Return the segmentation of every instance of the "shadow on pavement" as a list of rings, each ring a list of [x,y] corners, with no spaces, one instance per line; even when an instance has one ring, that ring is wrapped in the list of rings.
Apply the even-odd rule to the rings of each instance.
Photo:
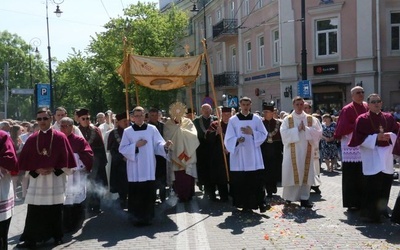
[[[158,233],[176,231],[177,227],[176,225],[165,213],[169,207],[162,207],[160,205],[156,207],[155,213],[155,217],[150,225],[142,227],[135,227],[131,221],[128,212],[116,207],[110,206],[104,209],[104,212],[85,221],[82,229],[75,234],[66,234],[64,237],[64,246],[74,248],[74,242],[81,241],[91,240],[95,239],[99,242],[104,242],[103,247],[113,247],[117,245],[119,241],[136,239],[138,237],[145,236],[151,239],[156,239],[156,234]]]
[[[253,227],[254,227],[264,222],[261,220],[270,218],[267,215],[261,214],[254,212],[243,212],[236,210],[235,209],[230,216],[226,217],[225,221],[217,225],[219,228],[224,229],[231,229],[231,234],[236,235],[241,234],[244,232],[244,228]]]

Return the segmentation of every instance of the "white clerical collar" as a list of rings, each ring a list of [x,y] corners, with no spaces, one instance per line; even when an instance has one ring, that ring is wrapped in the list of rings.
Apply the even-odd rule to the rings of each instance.
[[[47,130],[43,131],[44,130],[39,130],[45,134],[51,129],[51,125]]]
[[[145,123],[143,121],[143,123],[139,125],[140,124],[135,123],[136,126],[140,127],[144,125]]]
[[[244,113],[240,112],[242,115],[246,117],[252,113],[248,112],[246,116]]]
[[[294,111],[293,110],[293,115],[300,117],[307,115],[306,114],[303,110],[303,112],[299,114]]]

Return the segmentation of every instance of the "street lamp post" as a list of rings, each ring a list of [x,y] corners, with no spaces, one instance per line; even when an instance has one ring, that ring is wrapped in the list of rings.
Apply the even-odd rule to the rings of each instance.
[[[205,44],[205,48],[207,48],[207,34],[206,15],[206,10],[205,12],[206,4],[206,0],[202,0],[203,10],[203,24],[204,34]],[[209,95],[209,88],[208,75],[208,71],[207,62],[205,59],[204,63],[205,67],[205,96],[208,97]],[[198,0],[192,0],[193,4],[193,8],[192,8],[191,12],[199,12],[199,10],[197,7],[196,2],[198,2]]]
[[[49,27],[48,8],[48,0],[46,0],[46,16],[47,32],[47,36],[48,48],[47,46],[48,52],[48,62],[49,74],[50,94],[50,109],[53,110],[54,108],[54,93],[53,86],[52,71],[52,67],[51,62],[52,64],[51,53],[50,38],[49,31]],[[58,5],[57,6],[56,11],[54,11],[57,17],[60,17],[62,13],[62,12],[59,8],[59,4],[63,3],[64,0],[57,1],[53,0],[49,0],[51,1]]]
[[[301,20],[302,26],[301,24],[302,30],[301,28],[302,36],[302,43],[301,60],[302,76],[302,80],[307,80],[307,56],[306,41],[306,37],[305,18],[305,0],[301,0]]]
[[[39,38],[35,37],[29,41],[31,47],[32,47],[30,51],[31,52],[33,51],[36,55],[39,53],[38,47],[41,45],[41,41]],[[31,89],[35,89],[34,86],[34,82],[32,72],[32,56],[29,52],[30,70],[30,87]],[[34,98],[35,94],[31,95],[31,105],[32,117],[34,116],[35,112],[35,103]]]

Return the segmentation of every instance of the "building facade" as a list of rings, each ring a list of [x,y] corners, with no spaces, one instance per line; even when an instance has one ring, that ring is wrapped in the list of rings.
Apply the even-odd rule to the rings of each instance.
[[[200,106],[207,93],[212,97],[212,88],[206,88],[205,74],[213,77],[218,105],[237,105],[237,100],[242,96],[252,97],[254,110],[260,109],[263,101],[274,101],[279,109],[288,111],[292,108],[291,97],[305,94],[304,88],[309,88],[310,95],[304,95],[315,107],[325,112],[335,113],[351,100],[350,89],[356,85],[362,85],[367,95],[375,92],[381,95],[386,110],[400,105],[400,0],[305,0],[304,20],[301,14],[301,0],[202,0],[194,1],[185,0],[174,3],[190,13],[194,3],[199,11],[190,17],[191,21],[188,35],[182,43],[190,44],[191,54],[201,54],[204,50],[201,40],[206,37],[209,62],[207,73],[203,66],[202,75],[192,90],[193,99],[196,107]],[[306,57],[307,82],[302,82],[302,56]],[[161,10],[166,10],[171,2],[163,1],[160,5]],[[303,41],[306,46],[306,51],[302,51]],[[306,40],[301,40],[303,33]],[[304,33],[302,25],[304,21]]]

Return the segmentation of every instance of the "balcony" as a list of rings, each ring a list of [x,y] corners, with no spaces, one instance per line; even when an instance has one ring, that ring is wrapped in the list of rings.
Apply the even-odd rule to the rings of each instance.
[[[232,38],[232,37],[236,37],[238,33],[238,29],[237,26],[238,24],[237,19],[224,19],[221,21],[213,26],[213,41],[218,42],[224,42]]]
[[[237,71],[229,71],[223,73],[214,75],[214,81],[215,87],[235,87],[238,85],[239,81],[239,72]]]

